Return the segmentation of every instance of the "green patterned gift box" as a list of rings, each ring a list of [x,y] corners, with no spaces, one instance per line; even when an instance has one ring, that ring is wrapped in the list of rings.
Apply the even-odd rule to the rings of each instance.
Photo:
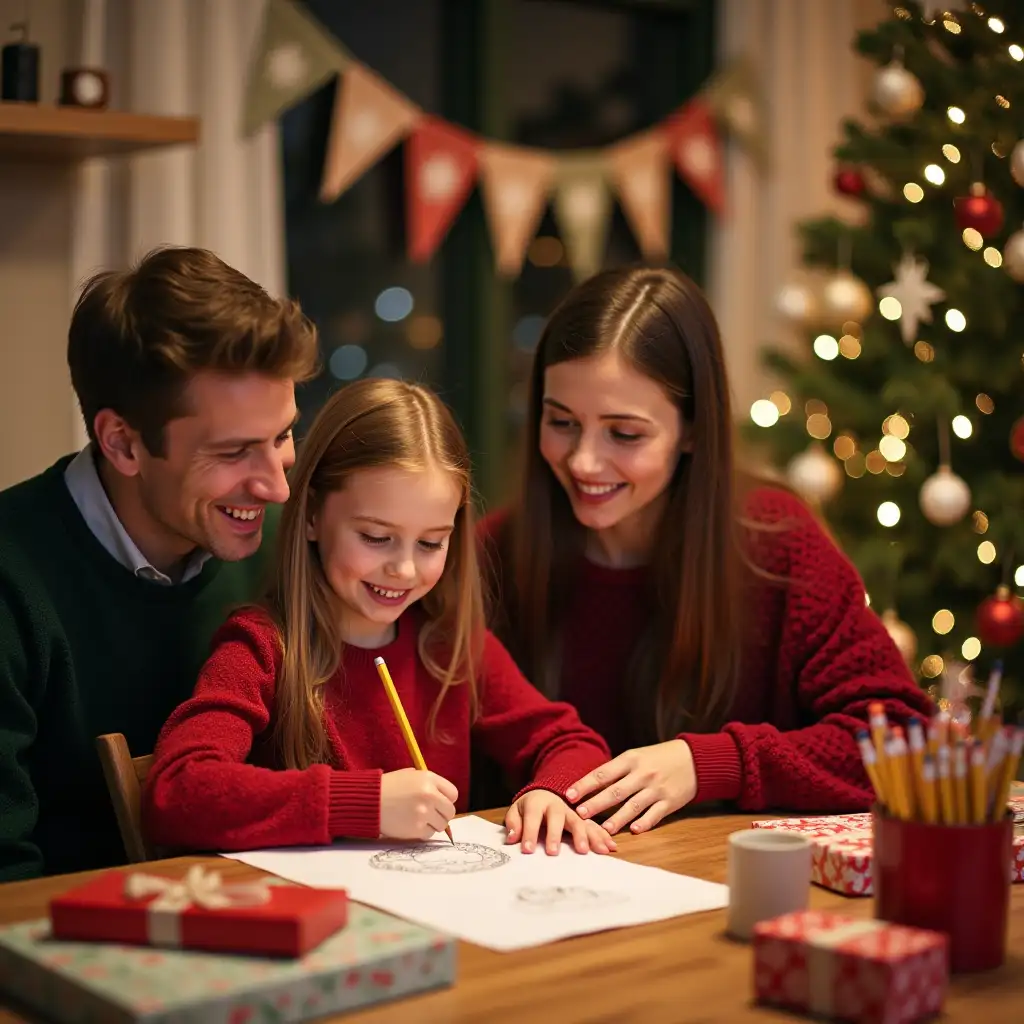
[[[43,919],[0,928],[0,990],[54,1022],[72,1024],[287,1024],[371,1005],[453,984],[455,973],[455,942],[447,936],[356,904],[351,904],[349,924],[300,960],[281,960],[97,943],[55,941],[49,937],[49,920]]]

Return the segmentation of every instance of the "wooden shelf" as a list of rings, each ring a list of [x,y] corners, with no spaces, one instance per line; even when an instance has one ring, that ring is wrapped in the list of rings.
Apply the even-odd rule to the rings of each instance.
[[[167,146],[196,143],[199,135],[199,122],[197,118],[155,116],[116,111],[96,110],[13,102],[0,102],[0,161],[27,160],[72,161],[95,156],[118,156]]]

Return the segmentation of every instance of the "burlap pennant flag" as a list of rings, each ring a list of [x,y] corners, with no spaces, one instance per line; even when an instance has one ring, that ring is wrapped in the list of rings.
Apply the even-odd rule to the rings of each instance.
[[[405,150],[406,168],[408,255],[411,262],[425,262],[434,254],[454,219],[463,206],[475,183],[479,143],[475,136],[438,118],[425,115],[419,120],[407,141]]]
[[[732,134],[749,153],[762,170],[768,167],[770,156],[768,150],[766,112],[759,100],[759,90],[756,70],[750,58],[738,58],[716,73],[702,92],[714,117],[720,126]]]
[[[596,273],[602,266],[611,213],[611,198],[607,181],[603,154],[593,151],[562,154],[558,161],[554,207],[555,215],[566,251],[569,264],[577,280],[582,280]]]
[[[723,214],[725,205],[724,167],[721,142],[707,102],[696,97],[666,121],[665,130],[669,141],[671,154],[680,175],[698,197],[717,214]]]
[[[321,184],[320,197],[324,202],[333,201],[363,173],[389,151],[409,132],[420,116],[419,108],[368,68],[354,61],[347,69],[337,91]]]
[[[543,214],[555,173],[556,161],[550,156],[540,151],[488,142],[479,153],[482,197],[494,247],[496,267],[500,274],[514,278],[521,270],[525,252]]]
[[[242,129],[245,136],[250,135],[349,66],[353,58],[342,45],[303,8],[287,0],[267,0],[263,21],[254,57],[250,65],[246,90]]]
[[[656,128],[627,139],[607,150],[608,169],[642,253],[649,259],[663,259],[668,255],[671,206],[671,179],[668,160],[669,141],[663,129]]]

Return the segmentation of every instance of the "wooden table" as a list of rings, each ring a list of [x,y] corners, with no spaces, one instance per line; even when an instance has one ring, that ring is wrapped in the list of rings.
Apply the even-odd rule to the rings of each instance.
[[[511,953],[498,953],[460,942],[456,985],[446,990],[402,1000],[345,1016],[344,1021],[437,1024],[452,1022],[579,1022],[667,1024],[793,1021],[793,1016],[752,1005],[751,949],[724,937],[725,911],[710,911],[646,925],[585,936]],[[726,836],[749,825],[751,814],[679,818],[641,837],[621,836],[618,857],[723,883],[726,876]],[[1024,883],[1013,887],[1007,964],[998,971],[954,978],[944,1019],[989,1024],[1024,1022]],[[82,874],[0,885],[0,923],[45,916],[48,899],[90,877]],[[180,875],[193,863],[214,864],[234,881],[260,876],[260,871],[237,862],[215,858],[184,857],[153,863],[154,871]],[[872,916],[872,900],[847,898],[812,886],[811,906],[865,918]],[[25,1020],[0,1006],[0,1024]],[[502,811],[482,815],[500,822]]]

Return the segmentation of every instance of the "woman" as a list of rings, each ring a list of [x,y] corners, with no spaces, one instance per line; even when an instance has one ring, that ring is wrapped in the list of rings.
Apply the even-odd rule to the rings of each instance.
[[[509,511],[494,513],[480,524],[498,584],[492,622],[528,676],[544,693],[575,704],[584,722],[603,734],[615,757],[567,791],[583,818],[620,806],[604,823],[612,835],[625,826],[642,832],[686,804],[728,799],[747,811],[769,807],[826,811],[862,810],[873,799],[855,741],[872,701],[882,701],[891,720],[932,710],[867,601],[859,575],[800,501],[785,490],[749,479],[735,469],[728,384],[717,323],[701,291],[677,270],[638,268],[605,271],[576,288],[553,313],[538,345],[532,374],[525,467],[517,499]]]

